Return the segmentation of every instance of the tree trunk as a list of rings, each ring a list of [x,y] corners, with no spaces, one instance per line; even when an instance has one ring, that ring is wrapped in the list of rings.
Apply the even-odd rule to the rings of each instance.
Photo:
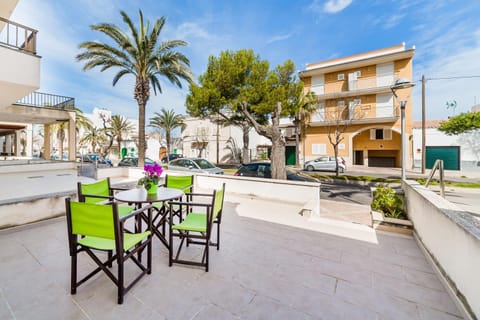
[[[277,102],[276,108],[272,116],[272,128],[271,137],[272,145],[271,162],[272,178],[286,180],[285,157],[285,142],[283,138],[279,127],[280,121],[281,111],[282,107],[280,102]]]
[[[139,112],[139,116],[138,151],[138,167],[144,167],[145,153],[145,113],[146,107],[150,92],[149,87],[149,80],[138,77],[136,81],[134,92],[134,97],[138,104]]]
[[[285,144],[280,134],[273,134],[272,141],[271,165],[271,173],[273,179],[279,179],[286,180],[285,157]],[[275,127],[274,130],[275,132]]]
[[[140,102],[138,106],[139,108],[139,135],[138,140],[139,138],[138,147],[138,167],[144,167],[145,153],[145,104],[140,104]]]
[[[242,163],[246,163],[250,162],[249,149],[249,135],[250,127],[248,123],[244,123],[242,126],[243,138],[242,158]]]
[[[117,137],[118,151],[118,155],[120,160],[122,159],[121,146],[122,138],[121,140],[120,136]]]

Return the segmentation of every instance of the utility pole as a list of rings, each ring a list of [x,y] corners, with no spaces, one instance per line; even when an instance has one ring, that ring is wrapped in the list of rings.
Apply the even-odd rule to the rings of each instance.
[[[422,146],[421,173],[423,174],[425,173],[426,161],[426,102],[425,95],[426,79],[424,75],[422,75]]]

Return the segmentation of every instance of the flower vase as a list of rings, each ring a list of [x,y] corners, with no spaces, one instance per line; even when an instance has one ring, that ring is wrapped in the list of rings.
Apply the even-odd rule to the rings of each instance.
[[[154,183],[147,183],[149,184],[145,185],[145,188],[147,192],[147,194],[156,194],[158,190],[158,185]]]

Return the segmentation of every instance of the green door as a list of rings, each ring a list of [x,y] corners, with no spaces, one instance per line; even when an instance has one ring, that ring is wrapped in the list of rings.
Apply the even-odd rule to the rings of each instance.
[[[444,164],[444,170],[460,170],[460,146],[426,146],[426,169],[432,169],[434,164],[437,159],[443,160]]]
[[[294,146],[286,146],[285,155],[286,166],[287,165],[296,165],[296,147]]]

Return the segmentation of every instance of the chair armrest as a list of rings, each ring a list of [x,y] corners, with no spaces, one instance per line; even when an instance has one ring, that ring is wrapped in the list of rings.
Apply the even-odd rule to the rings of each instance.
[[[213,194],[211,193],[188,193],[188,192],[184,194],[187,196],[199,196],[206,197],[204,196],[213,197]]]
[[[117,191],[122,191],[131,190],[128,188],[114,187],[110,187],[110,190]]]
[[[149,205],[142,207],[131,212],[124,216],[119,219],[120,222],[123,222],[145,211],[152,208],[153,207],[150,203]]]
[[[169,201],[168,204],[171,205],[177,205],[192,206],[209,207],[211,206],[211,203],[192,202],[172,201]]]
[[[106,199],[113,200],[113,196],[106,196],[100,195],[86,194],[82,194],[83,197],[97,198]]]

